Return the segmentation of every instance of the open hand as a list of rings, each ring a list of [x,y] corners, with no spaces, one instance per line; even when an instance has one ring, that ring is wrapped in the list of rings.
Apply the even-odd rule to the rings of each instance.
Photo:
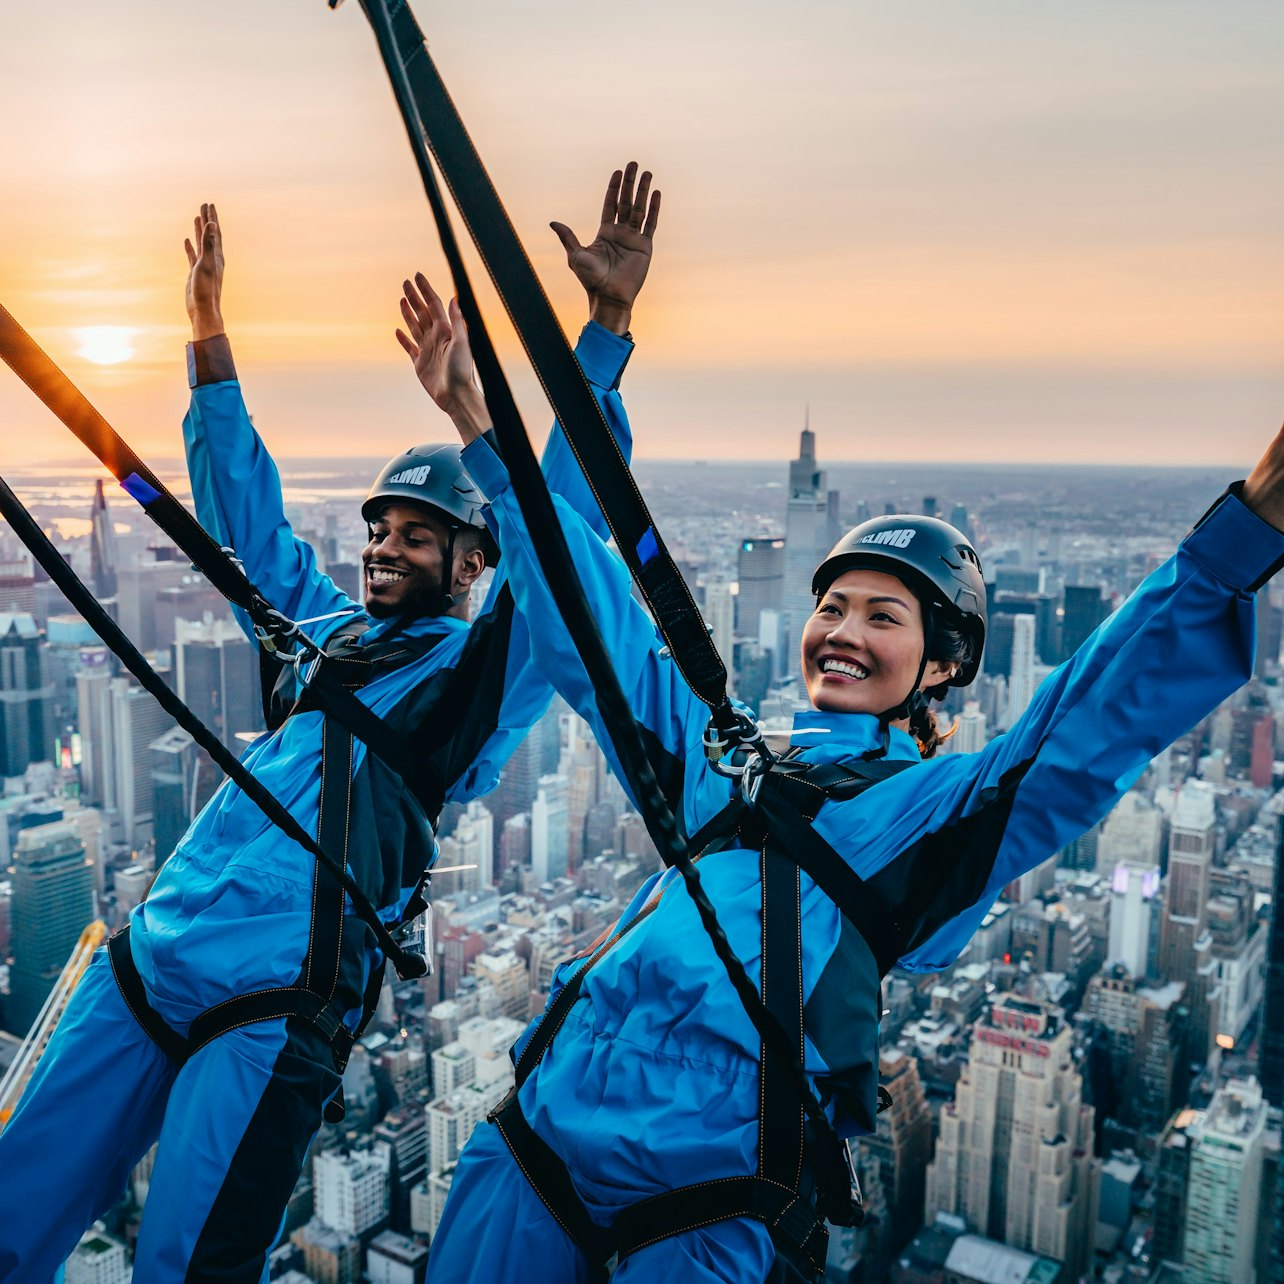
[[[189,265],[189,275],[186,286],[186,303],[195,341],[225,333],[221,312],[221,291],[224,269],[224,253],[216,209],[213,203],[201,204],[199,215],[194,220],[193,239],[185,239],[184,245]]]
[[[1245,504],[1264,520],[1284,533],[1284,428],[1281,428],[1245,483],[1242,494]]]
[[[644,170],[639,179],[637,162],[629,162],[623,171],[614,171],[607,186],[597,237],[587,246],[582,245],[569,227],[557,221],[550,224],[566,251],[568,264],[588,294],[591,318],[619,335],[629,330],[632,308],[648,273],[661,202],[661,192],[650,192],[652,173]]]
[[[397,329],[396,337],[411,359],[418,379],[436,405],[452,419],[466,442],[490,427],[484,401],[474,379],[474,366],[465,323],[457,301],[452,298],[447,310],[423,273],[416,273],[414,282],[404,280],[400,309],[407,330]]]

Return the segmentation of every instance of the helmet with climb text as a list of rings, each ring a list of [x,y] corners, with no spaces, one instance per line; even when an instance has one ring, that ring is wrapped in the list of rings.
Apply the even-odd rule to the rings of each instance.
[[[385,504],[401,501],[415,503],[430,510],[451,529],[471,528],[483,534],[482,546],[488,566],[496,566],[499,556],[498,547],[490,536],[480,511],[486,501],[462,466],[460,445],[435,443],[413,446],[387,463],[377,476],[361,509],[362,519],[373,522]]]
[[[852,569],[868,569],[886,572],[899,578],[918,595],[926,611],[931,608],[959,626],[971,640],[973,653],[947,685],[968,686],[979,672],[986,631],[986,591],[980,560],[973,546],[958,529],[939,519],[918,515],[888,515],[871,519],[846,532],[818,567],[812,581],[812,592],[820,598],[837,577]]]

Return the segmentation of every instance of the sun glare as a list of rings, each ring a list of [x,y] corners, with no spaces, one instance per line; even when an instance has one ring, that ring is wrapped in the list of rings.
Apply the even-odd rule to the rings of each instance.
[[[77,354],[93,363],[101,365],[112,365],[125,362],[136,353],[131,341],[138,332],[130,327],[114,326],[92,326],[79,328],[72,331],[78,343]]]

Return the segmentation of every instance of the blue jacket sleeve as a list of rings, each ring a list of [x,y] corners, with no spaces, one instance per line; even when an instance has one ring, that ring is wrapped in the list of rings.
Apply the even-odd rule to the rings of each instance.
[[[452,782],[447,794],[449,801],[463,801],[487,792],[497,784],[500,770],[533,724],[546,712],[553,690],[532,659],[532,631],[524,612],[515,612],[503,668],[504,689],[497,728],[467,768]],[[575,353],[626,460],[631,457],[631,430],[619,391],[619,382],[633,348],[633,343],[591,322],[582,331]],[[541,465],[549,487],[568,497],[570,504],[583,520],[605,537],[607,529],[597,501],[565,437],[560,424],[554,423]],[[478,621],[502,608],[503,595],[510,579],[507,553],[502,557]],[[468,468],[468,452],[463,459]]]
[[[892,859],[922,835],[996,804],[1010,811],[979,859],[993,861],[980,896],[900,961],[910,971],[933,971],[954,962],[1004,885],[1048,858],[1107,814],[1154,757],[1252,677],[1255,639],[1255,588],[1274,571],[1284,553],[1284,536],[1227,493],[1176,550],[1084,644],[1074,656],[1046,679],[1015,726],[976,754],[936,758],[870,791],[867,797],[889,832],[882,859]],[[840,817],[842,804],[827,806],[816,826],[833,843]],[[864,876],[874,872],[877,859],[856,870]]]
[[[190,406],[183,423],[184,444],[198,520],[218,543],[232,548],[243,564],[247,576],[272,606],[296,620],[357,607],[318,567],[312,547],[295,537],[285,515],[280,478],[274,462],[254,428],[245,405],[225,336],[192,347],[200,355],[188,361],[193,381]],[[253,642],[250,621],[238,610],[237,621]]]
[[[630,574],[621,560],[557,494],[553,495],[571,555],[603,641],[636,718],[650,734],[652,757],[671,805],[680,805],[686,830],[690,834],[726,804],[731,794],[729,782],[708,770],[700,744],[709,713],[691,691],[673,661],[661,655],[662,644],[651,618],[632,596]],[[539,641],[534,662],[567,702],[589,723],[616,777],[625,780],[596,701],[595,691],[545,581],[503,463],[484,438],[469,445],[464,452],[465,466],[490,503],[486,513],[503,551],[519,612]]]

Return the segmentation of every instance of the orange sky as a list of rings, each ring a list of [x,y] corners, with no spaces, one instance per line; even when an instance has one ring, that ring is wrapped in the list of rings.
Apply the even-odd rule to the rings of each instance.
[[[420,4],[415,6],[448,82],[568,327],[583,308],[546,221],[557,216],[587,236],[607,171],[631,155],[654,167],[666,198],[655,266],[635,322],[639,347],[624,387],[643,454],[784,458],[808,401],[825,457],[1250,461],[1284,411],[1284,79],[1284,18],[1275,2],[1108,1],[1062,6],[940,0],[893,6],[823,0],[768,5],[757,0],[657,0],[643,10],[581,2]],[[418,182],[362,14],[354,2],[331,14],[321,0],[227,0],[215,7],[155,0],[0,7],[0,106],[5,118],[0,299],[54,354],[122,432],[147,454],[175,455],[184,397],[183,235],[201,198],[218,199],[230,255],[225,310],[255,419],[278,454],[374,453],[441,432],[391,337],[399,279],[416,265],[443,276]],[[0,378],[0,467],[67,452],[67,439],[12,377]],[[93,366],[76,354],[78,327],[129,326],[135,357],[116,367]],[[512,372],[538,429],[546,418],[513,352]]]

